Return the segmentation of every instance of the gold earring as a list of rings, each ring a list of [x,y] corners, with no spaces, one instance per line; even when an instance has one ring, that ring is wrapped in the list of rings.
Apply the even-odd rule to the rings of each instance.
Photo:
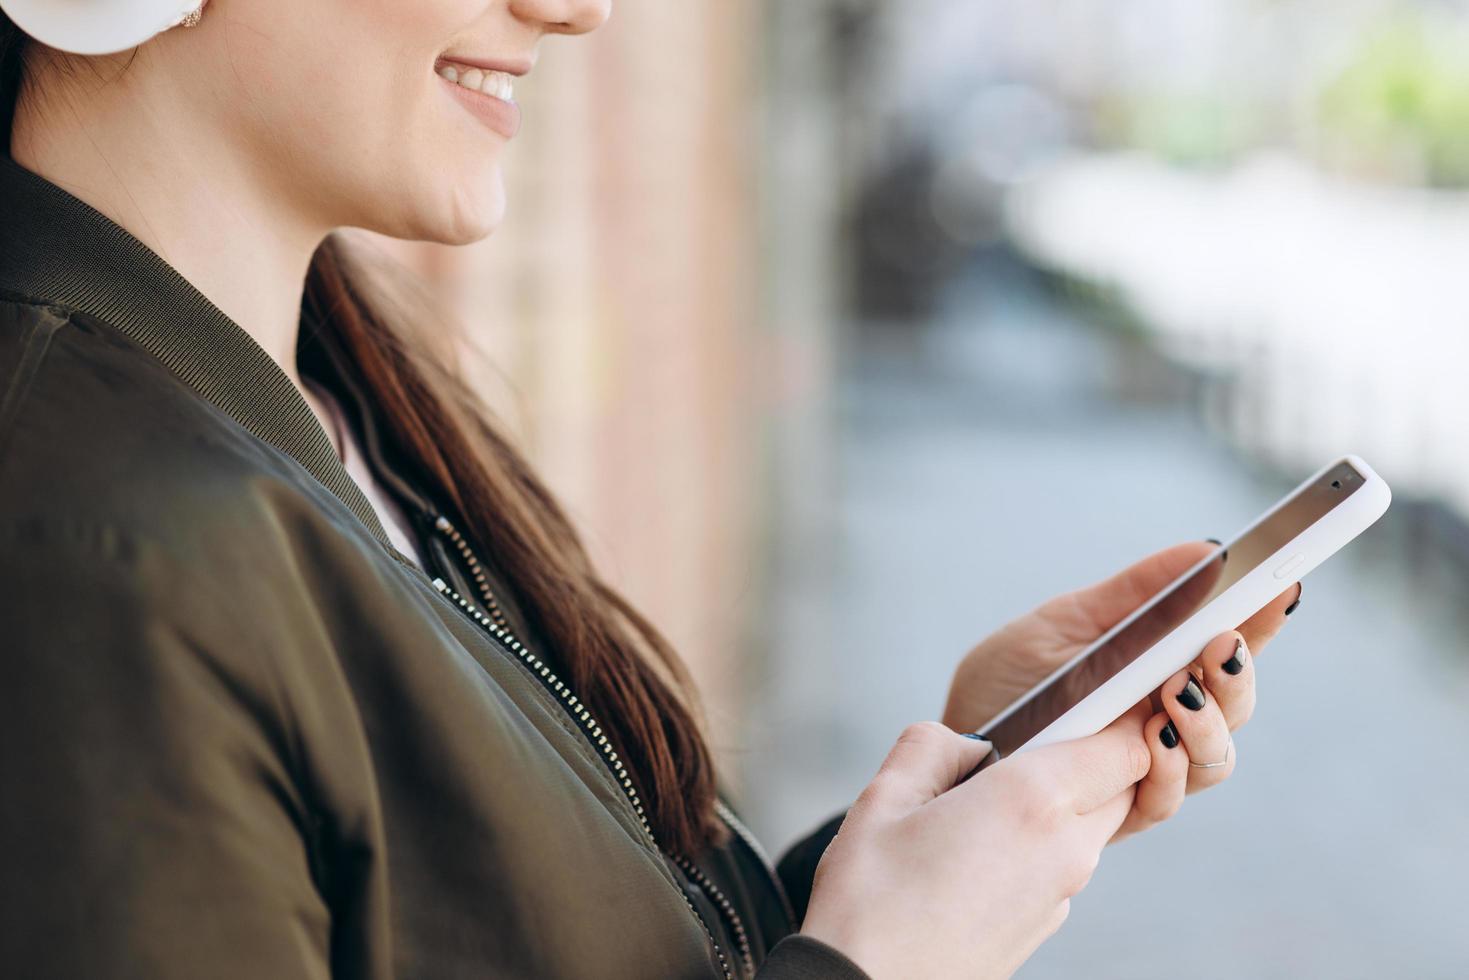
[[[209,0],[200,0],[199,5],[181,17],[177,24],[183,27],[193,27],[198,25],[202,18],[202,11]]]

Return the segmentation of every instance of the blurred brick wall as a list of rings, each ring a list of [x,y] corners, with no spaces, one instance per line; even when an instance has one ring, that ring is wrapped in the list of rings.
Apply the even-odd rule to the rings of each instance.
[[[745,617],[757,614],[753,556],[758,415],[753,386],[757,274],[753,156],[755,5],[693,0],[685,3],[618,3],[608,24],[588,38],[547,38],[537,68],[516,86],[525,121],[507,156],[508,217],[493,237],[470,247],[397,245],[393,248],[445,292],[469,329],[471,369],[579,523],[602,572],[663,629],[689,662],[704,691],[717,747],[730,763],[741,710],[737,648]]]

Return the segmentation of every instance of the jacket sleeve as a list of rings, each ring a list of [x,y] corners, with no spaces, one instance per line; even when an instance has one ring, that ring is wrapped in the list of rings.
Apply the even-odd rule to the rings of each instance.
[[[311,826],[284,759],[290,743],[268,685],[251,669],[229,664],[179,628],[108,561],[62,560],[29,548],[19,557],[8,540],[0,554],[0,591],[5,612],[0,638],[0,860],[5,870],[0,896],[0,962],[6,975],[31,978],[274,980],[329,978],[329,916],[313,881],[305,828]],[[191,589],[179,588],[174,602],[190,603]]]
[[[793,934],[782,939],[774,946],[756,974],[756,980],[871,980],[868,974],[841,952],[817,939],[799,934]]]

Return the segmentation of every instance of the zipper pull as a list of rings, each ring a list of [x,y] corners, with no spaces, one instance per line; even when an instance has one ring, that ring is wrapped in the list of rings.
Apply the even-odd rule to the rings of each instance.
[[[449,587],[443,579],[439,577],[435,577],[432,581],[432,583],[437,590],[442,593],[448,593]]]

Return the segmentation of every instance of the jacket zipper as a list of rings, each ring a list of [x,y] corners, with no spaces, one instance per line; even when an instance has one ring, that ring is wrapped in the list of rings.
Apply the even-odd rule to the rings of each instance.
[[[673,859],[705,892],[724,916],[736,938],[742,965],[745,973],[753,977],[754,973],[754,965],[747,935],[742,921],[732,904],[720,889],[689,859],[681,854],[675,854]]]
[[[441,578],[432,578],[435,589],[451,598],[532,670],[572,715],[603,757],[632,805],[651,844],[660,851],[628,774],[604,733],[577,697],[509,631],[509,624],[488,583],[485,572],[461,532],[420,493],[386,464],[377,427],[371,423],[372,413],[362,391],[338,361],[339,353],[331,343],[325,346],[362,419],[367,453],[374,475],[387,482],[422,515],[432,518],[432,527],[453,542],[469,570],[489,614],[488,620],[466,599]],[[769,875],[790,919],[794,924],[789,901],[774,869],[753,837],[720,800],[716,805],[720,816],[750,846]],[[733,906],[704,875],[707,884],[701,884],[727,916],[732,932],[739,938],[741,956],[747,972],[753,977],[754,972],[744,925]],[[686,903],[704,928],[717,955],[727,980],[732,980],[729,963],[703,916],[685,893]],[[679,854],[674,861],[688,861]]]
[[[508,623],[488,584],[484,571],[457,528],[444,516],[438,515],[434,523],[435,528],[447,535],[452,543],[457,547],[470,571],[476,585],[484,599],[485,606],[491,618],[496,625],[508,631]]]
[[[511,651],[550,691],[578,724],[588,739],[599,751],[630,803],[649,842],[658,847],[643,806],[626,768],[605,733],[585,705],[555,673],[508,630],[500,613],[498,622],[480,611],[440,576],[431,581],[436,590],[448,597],[503,646]],[[746,971],[754,975],[746,932],[738,914],[726,897],[685,856],[674,854],[673,860],[693,877],[728,917],[733,931],[740,943],[740,952]],[[499,614],[499,607],[489,589],[481,568],[463,537],[446,517],[437,514],[434,527],[451,538],[472,569],[486,607]],[[728,960],[709,925],[687,894],[680,890],[687,904],[704,929],[719,961],[726,980],[735,980]]]
[[[432,527],[455,546],[469,571],[489,616],[485,616],[465,597],[438,576],[431,583],[512,652],[536,675],[571,715],[603,757],[632,806],[650,843],[661,852],[629,775],[599,724],[572,691],[509,630],[509,623],[491,589],[482,566],[458,528],[384,462],[375,427],[367,425],[367,452],[377,476],[386,480],[423,515],[432,518]],[[722,911],[739,942],[741,959],[749,976],[755,975],[746,930],[738,914],[726,897],[682,855],[673,855],[676,864],[703,879],[700,885]],[[750,835],[720,801],[717,812],[753,849],[774,881],[789,916],[789,903],[768,862]],[[705,931],[718,958],[726,980],[734,980],[728,960],[703,915],[681,889],[685,901]],[[349,378],[347,383],[361,411],[365,412],[361,395]]]

